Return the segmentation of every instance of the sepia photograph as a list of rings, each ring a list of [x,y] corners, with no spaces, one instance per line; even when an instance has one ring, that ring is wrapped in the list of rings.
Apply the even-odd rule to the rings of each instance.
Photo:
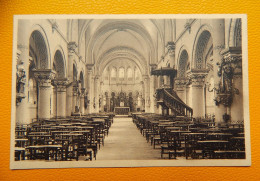
[[[251,166],[248,84],[247,16],[239,14],[229,15],[164,15],[15,15],[13,29],[12,98],[10,168],[16,169],[95,167],[200,166]]]

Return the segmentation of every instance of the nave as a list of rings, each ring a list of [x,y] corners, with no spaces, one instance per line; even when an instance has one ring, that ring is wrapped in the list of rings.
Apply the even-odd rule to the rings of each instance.
[[[160,115],[143,113],[132,113],[132,117],[124,116],[118,117],[112,114],[103,115],[99,114],[94,114],[82,117],[72,117],[65,119],[47,120],[37,121],[32,124],[16,127],[15,144],[15,160],[43,160],[47,161],[51,160],[60,161],[79,161],[83,160],[87,161],[98,160],[147,160],[172,159],[245,159],[245,152],[244,129],[243,124],[218,125],[216,126],[214,121],[210,120],[198,120],[185,117],[169,117]]]
[[[109,136],[105,140],[105,145],[100,150],[97,156],[97,160],[152,160],[160,158],[160,149],[153,149],[152,147],[140,133],[133,122],[133,119],[128,117],[115,117],[114,122],[109,132]]]

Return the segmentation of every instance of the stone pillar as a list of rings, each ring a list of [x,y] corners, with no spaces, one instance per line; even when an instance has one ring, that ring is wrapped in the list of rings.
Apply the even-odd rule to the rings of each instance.
[[[154,96],[155,96],[155,94],[157,86],[157,77],[155,75],[151,75],[153,76],[150,76],[150,112],[152,113],[156,113],[157,106],[157,102]],[[156,69],[157,65],[158,64],[150,64],[150,72],[155,69]]]
[[[85,113],[84,103],[85,95],[85,88],[81,88],[80,101],[80,111],[81,115],[84,115]]]
[[[167,57],[169,65],[168,63],[168,67],[169,66],[173,68],[174,70],[175,68],[175,43],[171,41],[169,41],[166,46],[166,47],[168,51]]]
[[[205,115],[205,111],[204,90],[205,78],[207,74],[207,70],[201,70],[197,71],[193,70],[190,72],[188,72],[188,77],[189,77],[191,81],[192,95],[191,94],[192,99],[193,117],[204,117]]]
[[[188,79],[186,78],[176,78],[175,81],[175,89],[177,93],[177,94],[182,101],[187,104],[186,93],[187,95],[186,91],[186,87],[188,82]]]
[[[52,103],[51,96],[52,88],[51,81],[54,77],[55,73],[52,70],[48,69],[44,69],[42,70],[38,70],[34,71],[34,75],[36,79],[38,82],[39,88],[38,107],[38,118],[41,119],[50,119],[51,115],[51,101]]]
[[[150,79],[150,98],[149,96],[150,100],[150,112],[153,113],[154,113],[155,105],[154,98],[155,90],[155,86],[154,88],[155,84],[154,86],[155,79],[154,81],[155,77],[153,76],[151,76]]]
[[[93,64],[87,64],[87,78],[86,76],[87,83],[86,90],[88,94],[88,100],[87,113],[92,113],[93,111],[93,98],[94,98],[92,90],[92,78],[93,70],[92,72]]]
[[[74,86],[73,84],[73,91],[72,106],[72,113],[73,113],[77,112],[78,114],[78,110],[76,110],[76,106],[78,106],[77,103],[78,96],[79,92],[78,86],[78,82],[73,82]]]
[[[110,106],[111,96],[110,95],[112,94],[109,94],[107,98],[106,104],[107,108],[107,112],[110,112]]]
[[[17,47],[17,66],[16,79],[17,77],[16,83],[17,81],[16,90],[16,123],[19,124],[26,124],[31,123],[30,114],[28,111],[28,93],[29,71],[29,42],[30,34],[31,32],[29,30],[31,25],[29,20],[19,20],[18,23]],[[20,86],[20,90],[18,90],[19,88]],[[17,84],[22,83],[19,85]]]
[[[73,63],[75,59],[75,50],[77,46],[75,42],[69,42],[68,45],[68,79],[70,82],[69,87],[68,85],[67,89],[66,112],[66,116],[71,116],[71,115],[74,111],[75,107],[73,107],[73,84],[72,86],[73,82]]]
[[[150,80],[148,76],[149,75],[145,75],[143,76],[144,82],[144,90],[145,88],[144,93],[145,93],[144,95],[145,103],[144,107],[145,105],[145,112],[150,112],[150,102],[151,104],[150,95],[150,83],[149,85]]]
[[[94,112],[98,113],[99,111],[99,105],[100,91],[100,79],[98,75],[96,77],[95,75],[94,82],[94,90],[95,104]]]
[[[214,68],[214,82],[215,86],[213,86],[217,89],[219,89],[219,83],[221,78],[218,75],[218,68],[219,68],[216,64],[221,62],[222,58],[221,52],[224,47],[225,49],[225,23],[224,19],[214,19],[213,21],[212,19],[213,31],[213,50]],[[226,107],[224,105],[220,104],[217,106],[215,106],[215,120],[217,123],[222,122],[223,122],[223,116],[227,111]]]
[[[188,82],[185,89],[186,89],[186,104],[191,107],[192,107],[192,94],[191,83],[189,80]]]
[[[57,91],[55,86],[53,83],[54,87],[53,85],[53,89],[52,93],[53,91],[53,95],[52,98],[53,96],[52,102],[52,106],[53,104],[52,109],[52,113],[54,113],[50,116],[55,117],[57,117]]]
[[[62,118],[66,117],[66,108],[67,102],[66,91],[66,87],[68,84],[68,80],[66,79],[57,79],[53,81],[53,82],[56,87],[56,107],[55,107],[57,111],[56,116],[57,117],[62,117]]]

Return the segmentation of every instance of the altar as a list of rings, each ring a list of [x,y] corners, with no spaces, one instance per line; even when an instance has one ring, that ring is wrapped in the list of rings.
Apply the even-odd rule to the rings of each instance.
[[[114,113],[117,115],[128,115],[128,114],[130,111],[130,107],[115,107],[114,109]]]

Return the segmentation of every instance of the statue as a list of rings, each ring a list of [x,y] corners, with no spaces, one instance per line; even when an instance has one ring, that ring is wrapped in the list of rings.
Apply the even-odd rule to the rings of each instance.
[[[18,71],[16,75],[17,77],[17,88],[16,86],[17,90],[17,93],[24,93],[24,87],[25,83],[26,79],[25,81],[26,77],[25,72],[22,68],[22,70]]]
[[[223,60],[221,64],[217,63],[218,66],[219,64],[218,75],[220,78],[221,76],[221,80],[219,84],[219,92],[222,93],[227,93],[231,92],[232,88],[233,69],[230,64],[225,64],[227,63],[223,62]]]

